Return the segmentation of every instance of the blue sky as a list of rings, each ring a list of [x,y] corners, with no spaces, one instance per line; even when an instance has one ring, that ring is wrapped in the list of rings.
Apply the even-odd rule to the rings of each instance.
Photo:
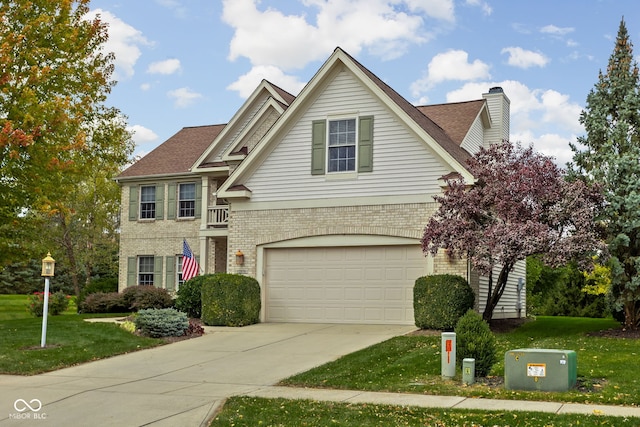
[[[569,143],[585,133],[578,120],[587,95],[597,82],[599,70],[604,70],[612,52],[620,21],[624,17],[638,59],[640,52],[640,1],[628,0],[261,0],[93,0],[90,8],[109,24],[110,39],[105,48],[116,53],[115,87],[108,102],[126,114],[136,142],[136,155],[145,155],[183,127],[227,123],[263,77],[296,95],[338,45],[414,104],[432,104],[477,99],[492,86],[502,86],[511,101],[511,140],[533,145],[563,165],[572,158]]]

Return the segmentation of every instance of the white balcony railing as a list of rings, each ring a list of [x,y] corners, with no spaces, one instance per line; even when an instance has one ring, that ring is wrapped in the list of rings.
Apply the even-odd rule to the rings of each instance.
[[[229,214],[228,205],[217,205],[208,207],[207,226],[227,226],[228,222]]]

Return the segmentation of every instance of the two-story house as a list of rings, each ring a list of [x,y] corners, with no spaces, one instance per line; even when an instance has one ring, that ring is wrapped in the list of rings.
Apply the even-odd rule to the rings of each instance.
[[[480,148],[509,138],[509,100],[501,88],[493,88],[474,101],[415,107],[343,50],[337,48],[297,97],[264,80],[226,125],[184,128],[122,173],[117,179],[122,188],[122,214],[119,288],[147,284],[175,291],[181,283],[182,241],[186,239],[199,261],[203,273],[224,272],[245,274],[256,278],[262,287],[262,320],[273,322],[370,323],[413,324],[412,290],[416,278],[427,274],[454,273],[466,277],[476,292],[477,309],[485,308],[487,280],[474,272],[466,261],[448,258],[444,253],[432,258],[421,251],[420,240],[425,224],[437,207],[432,197],[442,192],[445,177],[455,172],[469,182],[475,180],[464,163]],[[512,280],[496,309],[494,318],[524,316],[524,291],[518,290],[517,280],[526,276],[523,262],[511,273]]]

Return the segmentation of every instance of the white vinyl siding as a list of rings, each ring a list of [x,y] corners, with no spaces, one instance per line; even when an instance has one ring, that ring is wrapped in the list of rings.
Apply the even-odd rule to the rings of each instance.
[[[484,139],[484,127],[480,118],[478,116],[473,123],[467,134],[462,142],[461,147],[470,153],[474,154],[478,152],[482,146]]]
[[[252,190],[252,201],[276,201],[310,199],[345,198],[364,196],[434,194],[440,192],[437,182],[440,177],[449,172],[430,151],[424,142],[418,140],[414,134],[401,124],[391,112],[347,70],[343,70],[331,81],[323,92],[290,129],[245,185]],[[373,145],[373,171],[369,173],[359,173],[355,179],[331,180],[324,175],[311,175],[311,160],[312,124],[314,120],[323,120],[338,114],[355,114],[361,116],[374,116]]]
[[[222,153],[224,153],[229,147],[231,145],[237,142],[237,138],[240,134],[254,117],[268,99],[267,93],[263,93],[257,98],[253,109],[247,111],[239,124],[230,134],[228,134],[220,149],[216,150],[215,158],[210,158],[206,161],[220,161]]]
[[[507,286],[499,302],[494,310],[493,317],[497,319],[504,318],[510,318],[517,317],[518,291],[517,292],[518,279],[526,280],[526,261],[518,261],[509,275]],[[479,312],[482,313],[486,307],[488,284],[488,277],[480,276],[480,288],[478,297],[479,303]],[[526,317],[526,289],[524,286],[520,293],[521,313],[521,317]],[[500,267],[494,267],[493,278],[494,276],[494,289],[495,283],[500,272]]]

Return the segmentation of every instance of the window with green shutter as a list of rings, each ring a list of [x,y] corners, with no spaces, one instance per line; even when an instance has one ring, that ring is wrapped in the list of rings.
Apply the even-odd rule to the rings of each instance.
[[[171,292],[175,291],[176,275],[176,256],[166,256],[166,263],[165,286],[167,291]]]
[[[312,121],[312,140],[311,171],[312,175],[323,175],[327,173],[356,172],[373,172],[373,116],[364,116],[357,118],[347,118]]]

